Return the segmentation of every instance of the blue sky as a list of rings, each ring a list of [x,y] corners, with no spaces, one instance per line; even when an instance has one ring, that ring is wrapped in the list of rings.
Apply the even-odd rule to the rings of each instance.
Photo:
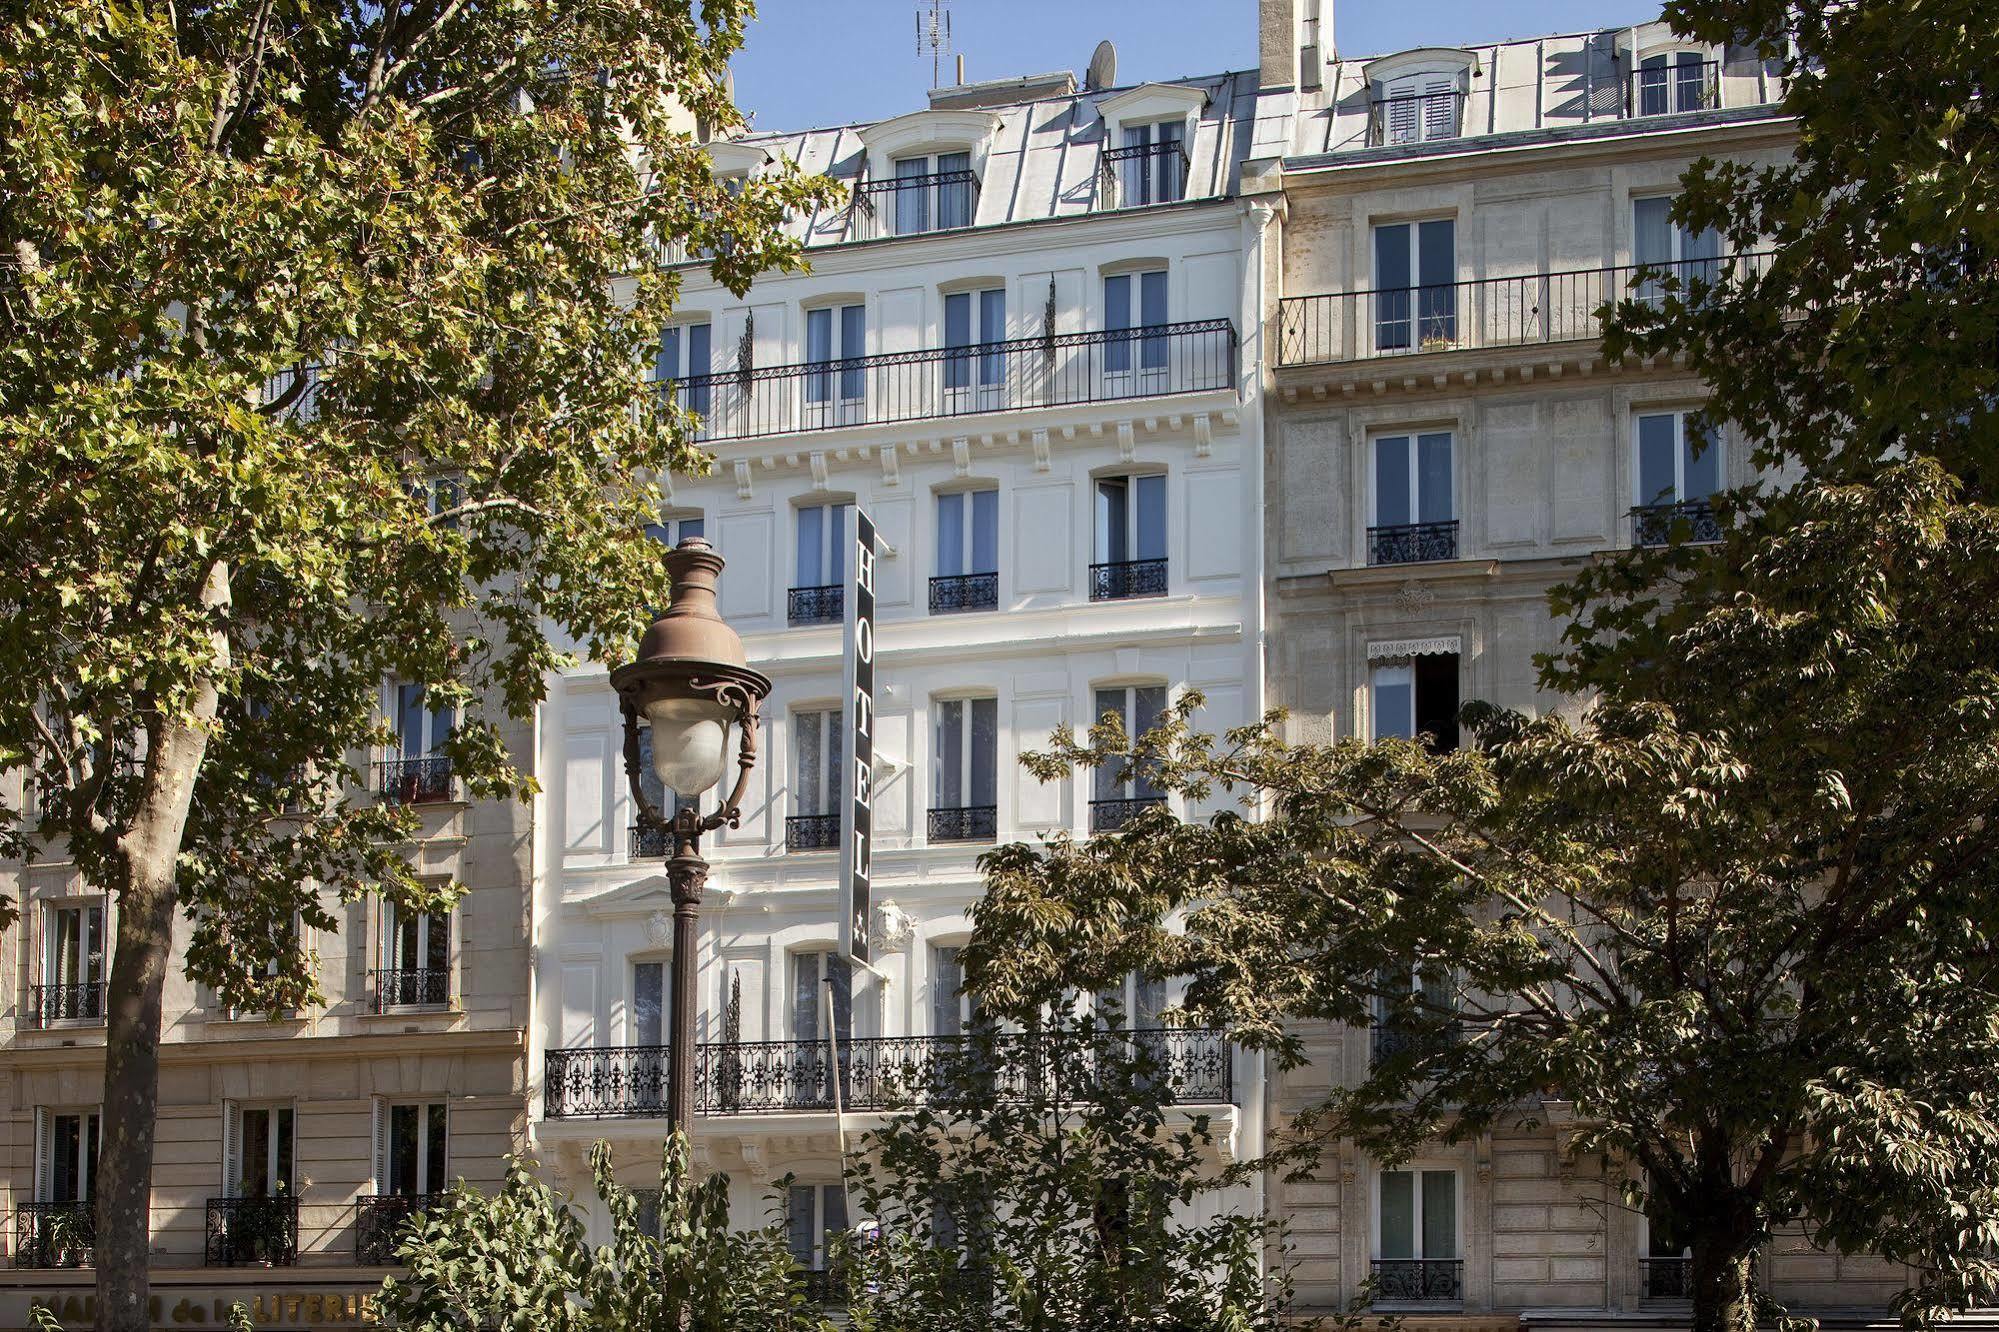
[[[916,13],[928,0],[758,0],[759,16],[735,65],[737,99],[759,129],[789,129],[878,119],[921,108],[930,83],[931,59],[916,53]],[[955,49],[966,57],[968,82],[1068,68],[1080,76],[1098,40],[1109,38],[1117,48],[1119,84],[1251,67],[1256,61],[1256,0],[953,0]],[[1657,17],[1661,0],[1328,0],[1337,7],[1337,36],[1343,54],[1372,55],[1424,45],[1447,45],[1623,25]]]

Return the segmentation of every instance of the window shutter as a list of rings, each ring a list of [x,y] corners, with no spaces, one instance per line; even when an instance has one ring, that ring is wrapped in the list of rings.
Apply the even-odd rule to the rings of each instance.
[[[225,1198],[237,1197],[241,1172],[238,1165],[240,1127],[235,1102],[225,1099],[222,1103],[222,1193]]]
[[[379,1195],[388,1193],[386,1152],[388,1136],[386,1129],[387,1105],[384,1099],[378,1096],[371,1099],[371,1166],[374,1183],[374,1191]]]
[[[1422,137],[1427,140],[1455,138],[1459,133],[1458,120],[1457,80],[1453,77],[1441,78],[1432,77],[1423,89],[1424,99],[1421,104],[1423,120]]]
[[[50,1148],[48,1113],[46,1107],[38,1106],[34,1108],[34,1201],[48,1202],[50,1189],[49,1166]]]
[[[1412,142],[1419,137],[1421,105],[1417,99],[1418,87],[1415,80],[1404,79],[1385,85],[1383,95],[1386,105],[1386,142],[1393,144]]]

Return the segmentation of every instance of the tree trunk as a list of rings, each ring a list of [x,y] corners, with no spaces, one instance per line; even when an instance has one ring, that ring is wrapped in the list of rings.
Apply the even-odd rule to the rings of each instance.
[[[1755,1249],[1752,1240],[1736,1246],[1707,1246],[1697,1243],[1693,1248],[1690,1265],[1692,1303],[1691,1332],[1756,1332],[1753,1261]]]

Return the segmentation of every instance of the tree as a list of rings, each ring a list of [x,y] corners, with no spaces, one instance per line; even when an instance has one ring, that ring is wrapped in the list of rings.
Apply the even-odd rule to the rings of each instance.
[[[561,653],[543,637],[550,624],[593,653],[616,656],[665,586],[641,529],[658,512],[661,474],[704,465],[679,410],[644,383],[650,348],[677,295],[674,248],[709,254],[717,278],[739,292],[757,271],[799,262],[799,245],[777,229],[787,210],[824,200],[828,186],[786,170],[733,191],[715,178],[695,132],[739,126],[724,75],[752,8],[743,0],[618,0],[579,6],[230,0],[169,4],[21,0],[0,32],[0,235],[0,769],[24,773],[28,792],[3,809],[11,851],[66,845],[84,881],[115,899],[96,1250],[101,1327],[133,1332],[146,1326],[148,1210],[162,992],[176,916],[188,918],[187,971],[239,1008],[303,1006],[317,988],[292,923],[331,930],[328,900],[378,890],[405,910],[443,905],[392,848],[416,826],[406,811],[350,800],[368,751],[389,738],[375,699],[386,678],[423,688],[422,704],[457,718],[441,749],[469,798],[526,797],[532,786],[504,742],[502,723],[527,716]]]
[[[512,1163],[500,1192],[491,1199],[461,1188],[444,1205],[413,1221],[397,1249],[408,1275],[385,1281],[381,1297],[385,1323],[417,1332],[475,1332],[486,1327],[526,1332],[830,1332],[830,1324],[806,1307],[781,1229],[735,1231],[729,1225],[727,1175],[691,1179],[685,1136],[676,1133],[663,1148],[656,1219],[613,1178],[608,1143],[597,1142],[590,1153],[595,1192],[613,1233],[609,1244],[591,1247],[580,1217],[521,1160]]]
[[[1587,702],[1576,723],[1471,704],[1462,717],[1478,748],[1442,755],[1417,742],[1283,744],[1272,720],[1215,739],[1194,732],[1190,699],[1153,736],[1131,739],[1110,719],[1083,738],[1064,733],[1034,765],[1049,778],[1088,764],[1145,765],[1156,785],[1196,800],[1229,796],[1268,816],[1183,824],[1155,810],[1115,837],[996,852],[967,961],[972,985],[1003,1012],[1030,1011],[1054,992],[1131,969],[1189,976],[1188,1009],[1288,1058],[1298,1057],[1297,1023],[1333,1021],[1386,1032],[1363,1083],[1334,1093],[1295,1126],[1298,1160],[1337,1135],[1393,1162],[1433,1135],[1454,1140],[1566,1101],[1576,1153],[1606,1156],[1625,1174],[1624,1197],[1690,1243],[1694,1328],[1748,1332],[1760,1313],[1752,1263],[1775,1230],[1794,1226],[1828,1249],[1875,1252],[1912,1268],[1904,1313],[1928,1322],[1992,1297],[1999,1232],[1999,990],[1994,971],[1999,906],[1999,522],[1992,489],[1999,474],[1999,224],[1988,202],[1999,142],[1988,92],[1999,36],[1986,4],[1676,0],[1669,15],[1692,38],[1749,44],[1784,68],[1800,133],[1795,162],[1767,169],[1701,162],[1688,175],[1675,218],[1771,256],[1609,311],[1608,352],[1678,353],[1713,386],[1706,415],[1748,441],[1764,481],[1716,499],[1722,539],[1604,557],[1555,594],[1569,640],[1542,680]]]
[[[874,1234],[834,1256],[848,1287],[851,1324],[862,1332],[1148,1332],[1267,1332],[1314,1323],[1287,1322],[1288,1278],[1265,1272],[1265,1250],[1280,1234],[1263,1216],[1232,1208],[1226,1192],[1246,1177],[1225,1161],[1212,1117],[1181,1102],[1226,1071],[1230,1051],[1211,1034],[1126,1030],[1117,1018],[1069,1017],[1074,995],[1017,1034],[981,1027],[922,1074],[914,1107],[861,1136],[849,1171],[850,1193]]]

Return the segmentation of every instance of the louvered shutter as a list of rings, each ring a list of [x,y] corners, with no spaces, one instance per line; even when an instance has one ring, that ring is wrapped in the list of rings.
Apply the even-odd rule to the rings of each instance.
[[[40,1202],[49,1201],[50,1185],[50,1131],[48,1110],[38,1105],[34,1110],[34,1200]]]
[[[222,1103],[222,1190],[224,1198],[232,1198],[238,1195],[241,1175],[238,1159],[240,1148],[240,1126],[235,1103],[225,1099]]]
[[[1420,138],[1421,104],[1418,98],[1419,89],[1416,80],[1404,79],[1385,85],[1386,115],[1386,142],[1393,144],[1410,143]]]
[[[387,1104],[382,1097],[374,1097],[371,1101],[371,1165],[375,1194],[384,1195],[390,1193],[386,1158],[388,1135],[386,1130]]]
[[[1458,136],[1457,80],[1453,77],[1431,77],[1425,81],[1421,105],[1423,118],[1422,138],[1426,140],[1450,139]]]

